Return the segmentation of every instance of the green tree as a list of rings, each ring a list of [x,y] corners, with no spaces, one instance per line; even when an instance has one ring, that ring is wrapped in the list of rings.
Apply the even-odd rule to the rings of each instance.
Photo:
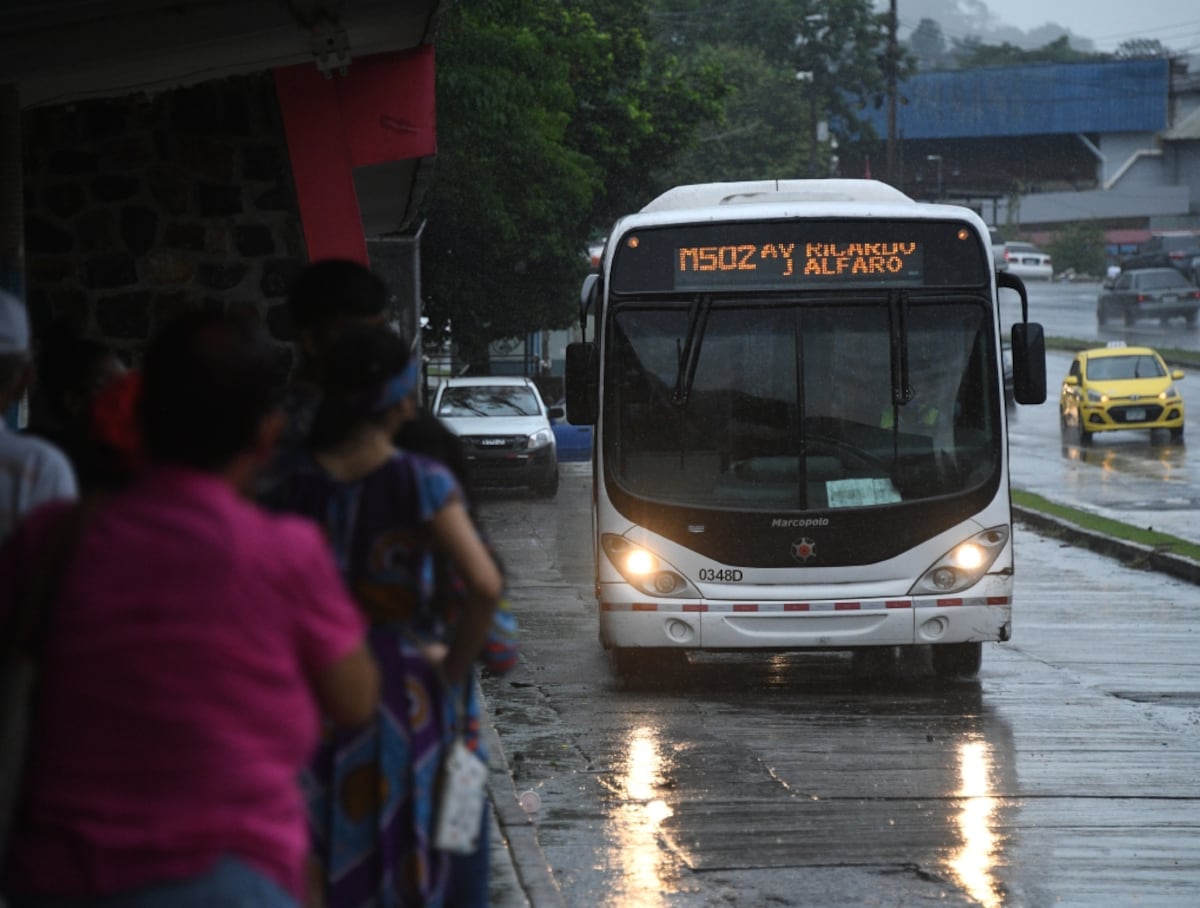
[[[669,185],[737,179],[785,179],[807,174],[813,129],[808,91],[788,68],[770,64],[759,50],[743,45],[724,44],[699,48],[692,59],[700,65],[720,69],[727,91],[722,114],[705,128],[693,146],[662,174],[662,183]]]
[[[949,61],[945,37],[940,24],[933,19],[923,18],[909,37],[908,46],[920,69],[925,70],[934,70],[944,68]]]
[[[722,114],[701,130],[696,147],[665,175],[668,182],[715,181],[757,177],[798,177],[830,174],[832,144],[813,145],[818,122],[826,122],[843,158],[858,161],[878,148],[879,140],[860,114],[869,104],[882,105],[886,82],[887,17],[874,12],[870,0],[767,0],[746,4],[713,4],[704,0],[651,0],[657,43],[679,55],[688,64],[719,65],[730,86]],[[901,77],[909,72],[907,58],[900,59]]]
[[[586,269],[584,246],[593,230],[654,193],[652,171],[691,142],[692,122],[712,116],[720,86],[715,75],[691,84],[670,58],[650,59],[639,3],[620,5],[610,0],[574,3],[563,0],[477,0],[447,6],[438,36],[438,151],[433,181],[423,203],[422,279],[425,310],[434,331],[450,330],[464,359],[483,361],[489,341],[567,325],[576,316],[579,284]],[[603,25],[590,9],[612,18]]]
[[[1164,46],[1159,39],[1136,38],[1123,41],[1117,48],[1115,54],[1118,58],[1127,59],[1169,58],[1173,56],[1172,52]]]
[[[1024,49],[1006,42],[1000,45],[986,45],[978,38],[955,40],[952,52],[960,68],[973,68],[993,66],[1007,66],[1037,63],[1067,63],[1113,59],[1110,54],[1077,50],[1069,45],[1069,37],[1065,35],[1039,48]]]
[[[1104,275],[1106,263],[1105,238],[1103,228],[1096,222],[1076,222],[1068,225],[1060,231],[1054,239],[1047,244],[1047,251],[1051,256],[1056,272],[1072,270],[1078,274],[1098,277]]]

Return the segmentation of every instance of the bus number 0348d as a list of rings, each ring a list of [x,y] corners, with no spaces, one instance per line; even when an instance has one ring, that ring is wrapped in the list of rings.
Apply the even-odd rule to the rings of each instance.
[[[743,571],[734,569],[700,569],[698,572],[700,581],[733,582],[740,582],[743,578]]]

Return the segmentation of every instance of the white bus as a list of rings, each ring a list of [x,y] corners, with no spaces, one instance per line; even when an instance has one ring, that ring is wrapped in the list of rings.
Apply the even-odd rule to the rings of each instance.
[[[995,272],[986,225],[965,208],[918,203],[885,184],[865,179],[720,183],[676,187],[613,225],[599,268],[584,284],[582,316],[595,315],[596,336],[567,350],[567,416],[573,424],[593,424],[593,523],[600,638],[620,670],[696,650],[842,650],[868,655],[884,648],[931,645],[932,665],[943,676],[977,673],[983,641],[1006,641],[1011,631],[1013,555],[998,280],[1020,294],[1023,319],[1011,329],[1014,399],[1023,404],[1046,399],[1042,327],[1028,322],[1028,300],[1021,280]]]

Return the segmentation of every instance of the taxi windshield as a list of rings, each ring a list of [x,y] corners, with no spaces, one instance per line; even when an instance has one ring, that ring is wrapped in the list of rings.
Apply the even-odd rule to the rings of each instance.
[[[1143,354],[1135,355],[1106,357],[1090,360],[1087,367],[1087,377],[1092,380],[1116,380],[1164,377],[1166,372],[1161,363],[1155,357]]]

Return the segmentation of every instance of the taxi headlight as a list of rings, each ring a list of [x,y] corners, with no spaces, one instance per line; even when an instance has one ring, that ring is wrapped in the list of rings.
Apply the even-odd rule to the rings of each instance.
[[[1178,394],[1177,390],[1172,385],[1167,387],[1164,391],[1160,392],[1158,396],[1160,400],[1168,400],[1176,398]]]
[[[668,563],[649,550],[621,536],[604,533],[601,537],[601,545],[609,560],[625,580],[640,591],[651,596],[669,596],[675,598],[699,598],[699,591],[685,578]]]
[[[1089,389],[1087,391],[1087,400],[1092,403],[1104,403],[1108,401],[1108,395],[1101,392]]]
[[[968,588],[978,582],[989,569],[1002,550],[1009,537],[1009,528],[1001,526],[985,530],[960,543],[935,562],[918,580],[909,591],[909,595],[942,595],[957,592]]]

